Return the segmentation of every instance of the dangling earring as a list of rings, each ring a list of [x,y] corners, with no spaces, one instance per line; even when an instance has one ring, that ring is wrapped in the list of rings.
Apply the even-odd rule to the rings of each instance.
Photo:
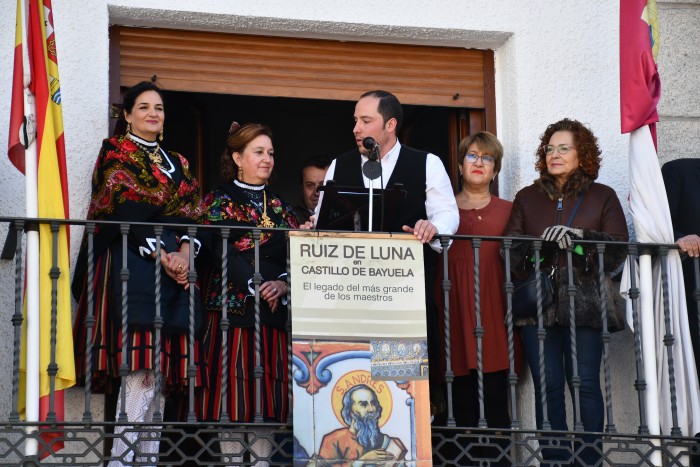
[[[126,131],[126,133],[131,133],[131,127],[130,122],[127,122]]]
[[[159,133],[158,137],[158,141],[161,142],[163,141],[164,133],[164,129],[163,127]]]
[[[239,166],[238,169],[238,179],[241,181],[243,181],[243,172],[242,167]]]

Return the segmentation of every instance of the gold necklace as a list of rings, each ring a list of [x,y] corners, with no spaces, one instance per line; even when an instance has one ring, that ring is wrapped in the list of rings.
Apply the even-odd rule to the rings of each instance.
[[[484,202],[474,203],[470,203],[467,208],[467,210],[476,210],[481,209],[485,207],[490,203],[491,199],[491,195],[489,192],[488,196]]]
[[[159,167],[162,167],[162,163],[163,161],[162,156],[160,153],[160,148],[158,144],[156,147],[156,152],[152,153],[147,153],[150,161],[152,162]]]
[[[274,223],[267,214],[267,210],[266,193],[264,189],[263,190],[263,208],[262,219],[260,223],[257,225],[260,227],[266,228],[270,228],[275,227]]]
[[[477,204],[476,204],[471,208],[473,211],[477,211],[484,208],[490,203],[491,199],[491,194],[489,193],[487,198],[485,202]],[[477,220],[481,221],[482,220],[482,216],[481,214],[477,214],[476,216]]]
[[[160,147],[157,140],[155,146],[149,146],[144,144],[140,141],[135,136],[130,133],[127,134],[129,138],[142,152],[148,156],[149,160],[160,168],[162,168],[163,159],[160,151]]]

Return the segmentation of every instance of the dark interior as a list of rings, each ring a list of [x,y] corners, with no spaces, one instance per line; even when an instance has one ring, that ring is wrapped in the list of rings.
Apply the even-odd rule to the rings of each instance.
[[[273,132],[273,143],[275,150],[275,169],[271,183],[273,189],[289,202],[294,202],[300,195],[300,167],[307,158],[320,154],[336,155],[354,148],[353,125],[354,102],[346,101],[228,95],[186,92],[165,91],[166,116],[163,147],[182,153],[189,161],[205,192],[214,189],[221,181],[219,174],[220,159],[231,122],[235,120],[242,124],[250,122],[262,123],[270,126]],[[401,143],[432,152],[446,161],[449,149],[449,118],[454,109],[437,107],[404,105],[404,124],[399,136]]]

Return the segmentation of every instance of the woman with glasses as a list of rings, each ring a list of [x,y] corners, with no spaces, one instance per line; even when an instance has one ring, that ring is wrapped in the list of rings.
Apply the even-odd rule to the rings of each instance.
[[[478,348],[474,330],[477,326],[475,300],[474,248],[471,241],[455,240],[450,247],[448,257],[448,272],[452,286],[449,293],[450,331],[450,361],[455,377],[452,390],[454,415],[457,426],[476,427],[480,418],[478,384]],[[504,275],[503,263],[500,253],[500,241],[482,241],[479,251],[479,289],[481,325],[484,330],[481,347],[483,378],[484,415],[490,428],[507,428],[511,425],[508,409],[508,384],[509,360],[503,291]],[[461,141],[459,147],[459,164],[461,188],[455,197],[459,210],[459,225],[456,235],[499,236],[503,234],[513,204],[491,194],[490,187],[500,170],[503,154],[502,145],[494,135],[488,132],[479,132]],[[493,460],[500,452],[494,448],[490,456],[484,448],[478,454],[473,447],[469,454],[475,457],[489,456]],[[441,279],[437,283],[436,297],[442,302]],[[445,310],[441,303],[438,310]]]
[[[533,308],[531,316],[515,320],[520,329],[524,353],[532,373],[534,385],[537,427],[542,430],[544,418],[541,395],[540,376],[543,369],[546,386],[547,419],[553,430],[568,431],[564,387],[567,383],[573,400],[574,369],[580,379],[579,397],[580,412],[574,406],[574,418],[579,414],[585,432],[602,432],[604,427],[604,409],[599,377],[602,352],[601,330],[602,326],[601,311],[603,306],[599,289],[596,243],[577,243],[577,240],[628,241],[627,225],[618,197],[612,188],[595,182],[600,169],[601,151],[591,130],[576,120],[564,119],[547,127],[538,146],[536,168],[541,176],[516,194],[505,235],[538,237],[545,240],[540,255],[542,273],[552,274],[555,290],[553,304],[543,310],[544,340],[544,366],[540,367],[537,310]],[[515,278],[527,275],[535,265],[532,242],[516,244],[511,252],[511,266]],[[580,438],[588,444],[577,453],[577,462],[583,465],[597,465],[601,457],[596,447],[598,436],[582,434]],[[558,446],[541,449],[544,460],[569,461],[572,457],[571,445],[560,440]],[[624,259],[625,249],[606,245],[604,271],[614,271]],[[613,322],[615,308],[612,287],[608,287],[606,299],[610,327],[621,327],[622,322]],[[576,363],[575,368],[570,329],[570,296],[574,305]],[[567,247],[572,247],[572,268],[573,288],[569,291]],[[540,445],[547,443],[541,439]]]

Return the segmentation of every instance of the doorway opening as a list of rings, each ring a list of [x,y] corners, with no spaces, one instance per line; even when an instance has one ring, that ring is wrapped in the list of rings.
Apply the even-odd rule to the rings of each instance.
[[[165,90],[166,117],[163,147],[183,154],[189,161],[205,192],[215,189],[222,181],[219,170],[221,156],[232,120],[242,124],[252,122],[266,124],[272,128],[275,153],[275,169],[270,185],[284,199],[292,203],[300,194],[300,175],[303,162],[314,155],[327,154],[332,158],[355,147],[352,131],[353,125],[354,101],[229,95]],[[441,158],[447,168],[452,166],[451,146],[459,142],[450,140],[450,127],[454,125],[458,109],[443,107],[404,105],[404,124],[399,136],[401,143],[434,153]]]

